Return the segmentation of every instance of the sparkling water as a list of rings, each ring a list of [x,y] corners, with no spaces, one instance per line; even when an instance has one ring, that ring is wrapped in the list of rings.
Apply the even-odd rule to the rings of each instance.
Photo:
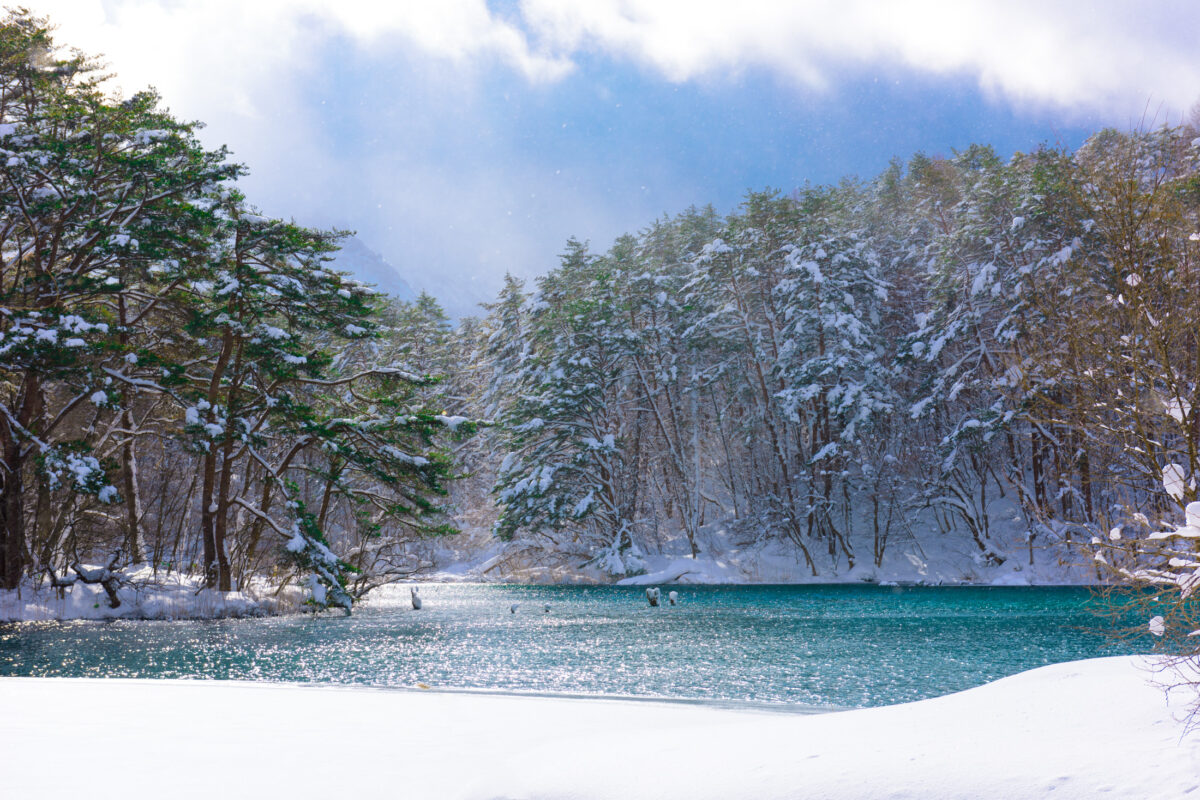
[[[1109,643],[1086,588],[956,588],[849,586],[680,586],[680,605],[649,607],[642,588],[454,584],[422,586],[423,610],[411,610],[405,588],[348,616],[329,614],[277,618],[190,622],[137,621],[41,623],[0,626],[0,675],[155,678],[206,678],[329,683],[533,693],[602,695],[778,705],[796,710],[870,706],[910,701],[957,691],[1024,670],[1056,662],[1128,652]]]

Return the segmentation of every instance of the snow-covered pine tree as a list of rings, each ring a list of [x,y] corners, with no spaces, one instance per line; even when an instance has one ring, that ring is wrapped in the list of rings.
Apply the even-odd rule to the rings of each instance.
[[[447,482],[458,473],[459,456],[446,445],[466,439],[476,428],[476,423],[461,416],[450,380],[462,374],[452,367],[451,339],[444,313],[431,297],[424,295],[413,305],[377,297],[377,335],[331,342],[334,380],[353,378],[331,390],[323,383],[308,388],[311,404],[333,439],[317,448],[310,448],[300,458],[305,473],[306,492],[314,501],[317,527],[324,532],[333,550],[356,570],[347,590],[356,599],[378,585],[409,577],[430,566],[421,546],[425,540],[458,532],[447,523]]]
[[[530,350],[528,298],[523,281],[506,272],[503,284],[496,301],[484,306],[488,313],[481,332],[486,338],[482,346],[482,358],[489,367],[486,384],[480,397],[481,413],[486,418],[494,417],[501,406],[513,400],[513,395]]]
[[[510,539],[519,532],[564,537],[555,546],[614,575],[623,575],[643,568],[635,538],[638,469],[630,460],[632,430],[627,429],[626,407],[630,397],[626,355],[632,333],[627,326],[619,286],[627,278],[616,255],[601,259],[590,254],[585,244],[571,239],[560,267],[542,279],[531,309],[531,350],[519,377],[519,394],[504,416],[510,440],[496,488],[502,512],[495,529],[501,538]]]
[[[703,393],[708,381],[706,365],[687,335],[694,312],[684,299],[690,274],[690,262],[719,229],[719,219],[711,207],[701,210],[691,208],[674,219],[657,221],[640,239],[636,247],[636,262],[630,269],[628,305],[632,333],[629,357],[639,412],[648,416],[639,439],[642,443],[643,502],[658,528],[660,514],[667,524],[681,526],[693,557],[699,554],[698,538],[708,504],[717,504],[709,489],[721,479],[706,469],[712,460],[704,455],[711,436],[708,424],[711,414]]]
[[[802,455],[807,469],[804,479],[810,536],[826,541],[831,558],[841,552],[852,567],[855,557],[851,542],[857,479],[864,457],[873,449],[869,431],[875,419],[892,411],[895,405],[887,370],[889,358],[880,333],[881,309],[888,297],[877,254],[871,250],[869,239],[850,222],[857,213],[857,192],[847,187],[840,190],[807,190],[797,201],[805,214],[795,242],[783,246],[784,268],[774,290],[783,321],[779,356],[774,366],[774,376],[784,387],[776,393],[782,415],[799,428]]]
[[[94,64],[80,55],[64,56],[56,49],[45,21],[18,10],[0,22],[0,145],[4,180],[0,190],[0,366],[5,388],[0,400],[0,448],[3,452],[4,503],[0,513],[0,586],[14,588],[26,567],[25,553],[47,558],[56,550],[64,513],[88,494],[107,504],[120,498],[108,475],[114,465],[97,459],[89,435],[95,424],[124,414],[138,385],[114,385],[113,363],[126,355],[120,316],[112,313],[115,298],[127,291],[124,263],[139,250],[142,230],[162,240],[189,228],[190,201],[240,170],[225,162],[223,151],[206,152],[197,145],[191,129],[158,110],[156,96],[146,92],[119,103],[104,96]],[[31,540],[27,496],[32,488],[37,540]],[[64,505],[50,502],[51,495],[60,492]]]

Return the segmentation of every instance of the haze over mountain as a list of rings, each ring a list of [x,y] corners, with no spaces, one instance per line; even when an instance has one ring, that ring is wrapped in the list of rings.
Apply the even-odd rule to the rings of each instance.
[[[373,285],[380,291],[404,301],[414,301],[418,295],[404,278],[398,269],[354,235],[344,240],[333,262],[334,268],[350,273],[363,282]]]

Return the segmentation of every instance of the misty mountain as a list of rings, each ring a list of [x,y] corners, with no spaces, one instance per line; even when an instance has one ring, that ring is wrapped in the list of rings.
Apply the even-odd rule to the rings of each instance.
[[[400,273],[398,269],[356,237],[352,236],[343,241],[332,265],[336,269],[350,273],[358,279],[374,286],[380,291],[404,301],[412,301],[416,299],[417,294]]]

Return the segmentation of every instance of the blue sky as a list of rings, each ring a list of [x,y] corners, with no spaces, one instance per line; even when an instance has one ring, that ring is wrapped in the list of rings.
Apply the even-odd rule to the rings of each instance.
[[[974,142],[991,143],[1003,156],[1046,143],[1076,147],[1099,126],[1134,126],[1143,118],[1179,121],[1200,97],[1200,3],[934,2],[801,1],[547,0],[400,2],[297,0],[36,0],[29,5],[59,25],[58,40],[104,56],[125,92],[153,83],[178,115],[206,121],[205,142],[228,145],[251,169],[246,192],[264,211],[314,225],[353,228],[416,286],[431,289],[457,315],[491,295],[506,270],[529,278],[551,268],[568,235],[604,248],[618,235],[695,204],[732,210],[746,190],[877,175],[893,157],[948,153]]]

